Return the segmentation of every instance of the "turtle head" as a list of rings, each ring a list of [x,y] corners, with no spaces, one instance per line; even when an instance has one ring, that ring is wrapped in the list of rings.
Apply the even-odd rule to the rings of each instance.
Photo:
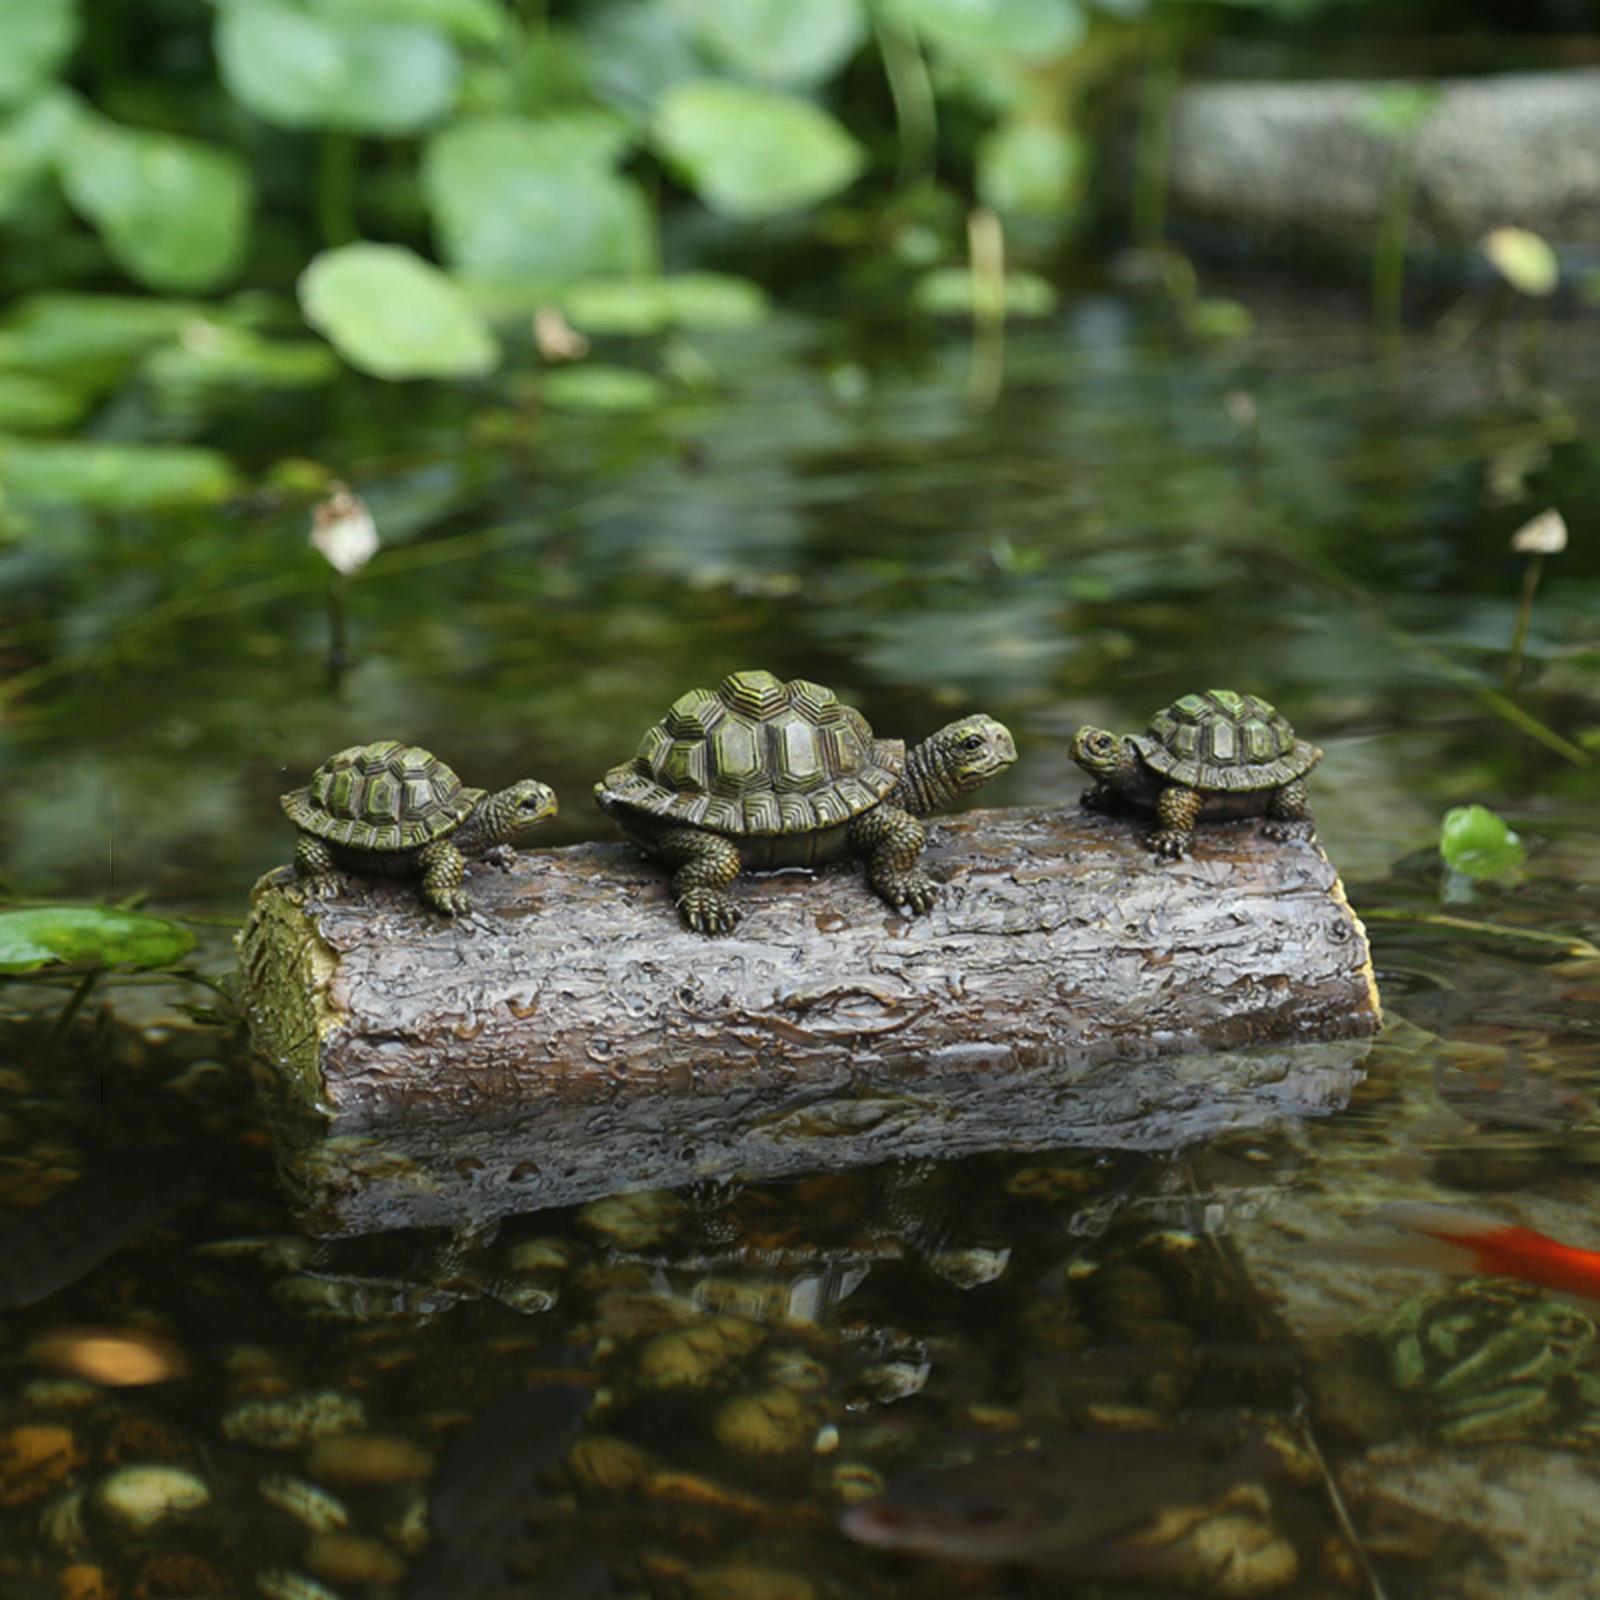
[[[916,815],[925,815],[978,788],[1009,768],[1017,758],[1011,733],[1001,722],[978,713],[948,724],[910,750],[899,789],[890,798]]]
[[[1136,758],[1126,738],[1090,725],[1079,728],[1071,743],[1070,753],[1074,762],[1101,782],[1115,785],[1123,774],[1134,766]]]
[[[483,798],[470,820],[485,849],[500,844],[518,844],[541,823],[555,816],[559,810],[556,795],[548,786],[534,780],[523,780]]]

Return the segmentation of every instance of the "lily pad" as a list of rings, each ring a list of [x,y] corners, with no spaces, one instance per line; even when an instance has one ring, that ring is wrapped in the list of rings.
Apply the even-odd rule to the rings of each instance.
[[[49,173],[68,135],[78,105],[75,95],[54,87],[26,102],[0,123],[0,219],[10,212],[28,193],[33,185]]]
[[[299,278],[298,291],[305,320],[328,338],[346,361],[360,370],[385,379],[446,378],[480,375],[495,367],[500,351],[492,333],[461,289],[439,270],[405,247],[360,243],[325,251],[315,257]]]
[[[578,277],[647,272],[654,262],[654,223],[641,189],[611,169],[631,139],[625,124],[601,112],[536,120],[497,115],[468,119],[435,137],[428,146],[422,174],[444,257],[465,275],[487,279],[527,278],[549,287]]]
[[[749,280],[717,273],[692,273],[663,278],[583,282],[572,285],[560,298],[569,321],[586,332],[597,334],[652,334],[671,326],[701,330],[729,330],[755,326],[769,314],[769,304],[763,291]]]
[[[27,98],[53,76],[77,43],[81,27],[79,0],[11,0],[0,7],[0,105],[10,105]]]
[[[89,397],[83,390],[29,373],[0,371],[0,429],[47,432],[70,427],[80,419],[88,407]]]
[[[625,414],[645,412],[657,408],[665,398],[666,390],[659,380],[649,374],[625,368],[591,363],[549,372],[543,377],[539,392],[542,400],[554,409],[580,413]]]
[[[974,50],[996,52],[1036,61],[1059,55],[1080,43],[1087,29],[1087,18],[1075,0],[889,0],[889,12],[903,24],[912,26],[954,52]]]
[[[229,92],[250,111],[269,123],[294,128],[333,128],[354,132],[393,135],[416,132],[446,117],[456,101],[460,64],[454,45],[438,27],[313,12],[292,0],[221,0],[214,40],[222,79]]]
[[[81,115],[72,123],[59,170],[68,200],[96,227],[115,261],[137,281],[159,290],[189,292],[213,289],[237,273],[247,245],[254,194],[253,179],[244,161],[231,151],[189,139],[126,128],[98,116]]]
[[[974,308],[973,274],[964,268],[940,268],[925,273],[916,280],[912,301],[918,309],[928,314],[971,316]],[[1003,306],[1006,316],[1027,317],[1046,317],[1056,309],[1057,293],[1049,282],[1031,273],[1013,272],[1005,274],[1003,281]]]
[[[740,220],[761,218],[817,203],[850,185],[866,163],[863,149],[829,113],[799,97],[719,80],[703,79],[680,83],[662,98],[653,130],[663,152],[682,169],[707,206]]]
[[[289,340],[267,339],[252,332],[197,318],[184,326],[177,341],[152,351],[141,368],[145,379],[160,388],[179,388],[194,386],[288,389],[308,387],[331,381],[339,372],[338,360],[325,344],[309,339]]]
[[[499,0],[318,0],[318,13],[332,18],[432,25],[441,28],[467,44],[491,46],[501,43],[509,31],[509,15]]]
[[[187,929],[159,917],[143,913],[90,906],[54,905],[0,911],[0,973],[14,974],[36,971],[53,966],[162,968],[173,965],[193,948],[196,939]]]
[[[197,302],[54,292],[29,296],[17,303],[0,329],[0,367],[54,378],[69,372],[74,376],[114,377],[118,371],[149,348],[177,336],[185,324],[205,313]]]
[[[980,143],[977,159],[978,188],[982,198],[999,212],[1016,215],[1060,215],[1069,208],[1084,167],[1085,153],[1081,139],[1057,124],[1016,118],[1003,124]]]
[[[676,0],[676,9],[708,51],[740,73],[777,84],[810,85],[830,79],[849,60],[866,36],[866,20],[860,0],[744,0]]]
[[[1516,871],[1524,863],[1526,851],[1518,835],[1493,811],[1481,805],[1474,804],[1450,809],[1443,819],[1440,838],[1440,853],[1447,866],[1454,871],[1478,881],[1494,879]]]
[[[227,498],[237,488],[232,467],[224,455],[203,448],[145,444],[118,444],[73,440],[29,441],[0,438],[0,491],[19,500],[80,505],[102,510],[130,510],[169,506],[213,505]]]

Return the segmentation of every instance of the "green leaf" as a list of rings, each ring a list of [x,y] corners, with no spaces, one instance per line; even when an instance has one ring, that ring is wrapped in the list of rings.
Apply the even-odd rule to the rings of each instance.
[[[49,172],[66,139],[79,103],[71,92],[54,87],[23,105],[0,124],[0,219],[4,218],[27,194],[31,187]]]
[[[154,345],[175,337],[188,322],[204,314],[204,308],[193,302],[59,292],[30,296],[17,303],[0,332],[0,366],[52,375],[69,368],[113,367],[126,363]]]
[[[913,292],[913,302],[917,309],[928,314],[972,316],[974,302],[972,273],[965,268],[940,268],[924,273],[916,281]],[[1005,312],[1007,316],[1026,317],[1047,316],[1056,309],[1057,293],[1048,281],[1026,271],[1005,274],[1003,286]]]
[[[53,905],[0,911],[0,973],[25,973],[60,964],[95,967],[130,966],[140,968],[170,967],[194,947],[195,937],[183,927],[153,915],[93,906]]]
[[[992,207],[1005,214],[1058,216],[1070,209],[1086,162],[1083,142],[1068,130],[1052,123],[1015,119],[1002,124],[980,143],[976,158],[979,195]]]
[[[1440,839],[1440,852],[1446,864],[1453,870],[1475,880],[1493,879],[1515,871],[1525,860],[1526,850],[1519,838],[1496,813],[1479,804],[1449,809],[1443,820]]]
[[[770,307],[761,288],[742,278],[712,273],[691,273],[672,277],[574,283],[561,297],[561,306],[574,326],[593,334],[650,334],[671,326],[703,330],[729,330],[755,326],[768,315]]]
[[[859,0],[734,0],[677,0],[675,8],[707,50],[737,72],[778,84],[813,85],[833,77],[853,55],[866,35],[866,20]]]
[[[0,105],[12,105],[28,97],[55,75],[77,43],[81,27],[78,0],[6,0],[0,7]]]
[[[1403,140],[1421,128],[1432,114],[1441,99],[1441,91],[1430,85],[1401,83],[1384,87],[1371,92],[1359,111],[1359,122],[1373,135],[1391,142]]]
[[[675,84],[703,75],[705,67],[675,15],[672,0],[616,0],[584,9],[581,26],[589,73],[597,93],[636,119],[647,122],[661,96]]]
[[[637,186],[610,171],[630,139],[625,126],[607,114],[594,112],[533,121],[505,115],[467,119],[430,140],[424,160],[423,181],[444,257],[465,275],[488,279],[528,278],[551,286],[579,277],[648,272],[654,260],[654,228],[648,205]]]
[[[223,83],[246,108],[267,122],[292,128],[318,127],[387,135],[415,132],[447,116],[455,101],[460,61],[450,40],[435,27],[318,15],[289,0],[221,0],[214,39]]]
[[[184,326],[178,341],[150,352],[141,369],[145,379],[160,389],[181,389],[189,387],[302,388],[329,382],[339,375],[339,362],[325,344],[310,339],[290,340],[266,339],[253,332],[197,318]]]
[[[0,491],[23,500],[80,505],[95,509],[125,510],[217,504],[235,491],[236,483],[228,458],[208,449],[148,444],[114,444],[86,441],[29,441],[0,438]]]
[[[540,383],[540,398],[554,409],[580,413],[625,414],[650,411],[659,406],[665,398],[665,387],[651,375],[634,370],[592,363],[547,372]]]
[[[1058,56],[1080,44],[1087,30],[1087,19],[1075,0],[892,0],[889,9],[901,22],[925,33],[930,39],[958,53],[972,49],[1037,60]]]
[[[11,429],[25,432],[50,432],[70,427],[80,419],[88,408],[90,398],[83,390],[27,373],[0,371],[0,429]]]
[[[1543,297],[1552,294],[1558,284],[1560,272],[1558,259],[1552,247],[1538,234],[1520,227],[1504,226],[1493,230],[1482,239],[1481,247],[1492,265],[1515,290],[1531,297]]]
[[[708,207],[732,217],[753,220],[815,203],[847,187],[864,165],[864,152],[837,121],[820,108],[798,97],[717,80],[704,79],[678,84],[663,97],[655,124],[655,138],[667,156],[683,169]]]
[[[314,0],[316,11],[322,16],[340,21],[348,20],[427,25],[439,27],[469,45],[492,46],[502,43],[510,32],[510,17],[499,0]]]
[[[498,344],[461,289],[436,268],[405,247],[359,243],[320,253],[299,278],[298,291],[304,318],[327,337],[347,362],[363,371],[385,379],[448,378],[479,375],[492,369],[499,360]]]
[[[96,227],[116,263],[143,284],[159,290],[185,292],[213,289],[237,273],[247,246],[254,195],[253,181],[245,162],[231,151],[167,134],[133,130],[90,114],[73,121],[61,164],[61,182],[72,205]]]

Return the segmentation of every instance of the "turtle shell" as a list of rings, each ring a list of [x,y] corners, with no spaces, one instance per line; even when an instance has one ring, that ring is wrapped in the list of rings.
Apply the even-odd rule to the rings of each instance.
[[[1184,696],[1154,716],[1145,735],[1134,736],[1133,743],[1143,763],[1166,780],[1203,791],[1244,792],[1277,788],[1304,775],[1321,759],[1321,750],[1307,742],[1297,740],[1290,724],[1271,704],[1256,696],[1217,689]]]
[[[877,739],[861,713],[839,701],[831,690],[802,678],[786,682],[763,670],[731,673],[715,691],[698,689],[683,694],[644,736],[633,759],[610,770],[597,790],[608,803],[621,802],[653,816],[728,834],[772,835],[804,833],[841,824],[876,805],[897,783],[906,758],[903,742]]]
[[[389,740],[344,749],[318,767],[307,786],[282,797],[283,810],[304,831],[348,849],[388,852],[418,848],[458,827],[482,797],[484,791],[465,788],[452,768],[424,749]]]

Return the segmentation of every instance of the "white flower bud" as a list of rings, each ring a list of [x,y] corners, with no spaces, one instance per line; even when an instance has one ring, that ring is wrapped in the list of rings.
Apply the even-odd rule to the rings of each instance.
[[[1566,548],[1568,536],[1565,522],[1559,511],[1552,508],[1545,511],[1526,523],[1513,534],[1510,542],[1513,552],[1529,554],[1552,554],[1561,552]]]
[[[343,483],[333,482],[329,496],[314,508],[310,543],[341,576],[350,576],[365,566],[380,547],[380,540],[372,517],[364,501]]]

